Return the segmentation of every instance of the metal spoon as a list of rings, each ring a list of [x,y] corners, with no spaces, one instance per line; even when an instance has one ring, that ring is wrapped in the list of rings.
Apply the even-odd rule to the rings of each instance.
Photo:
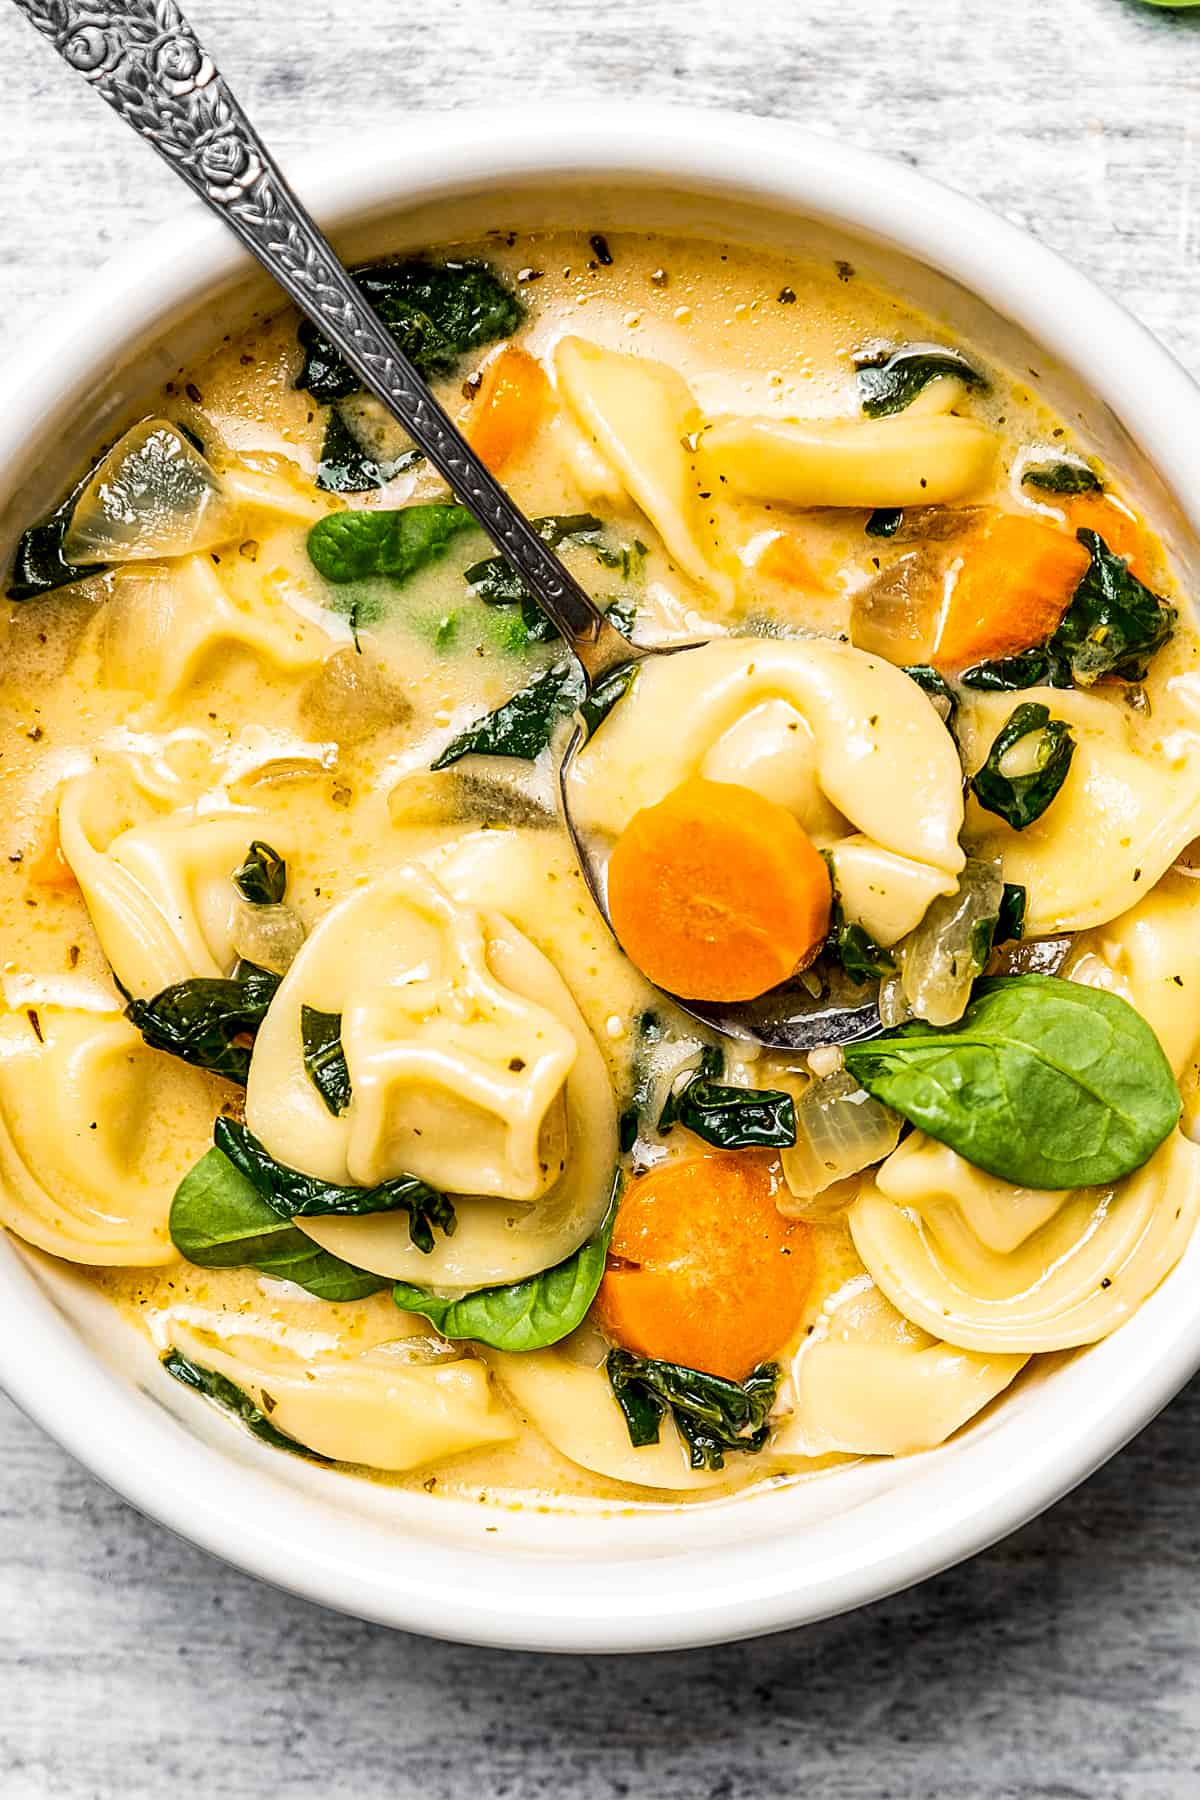
[[[320,327],[364,385],[403,426],[511,564],[582,665],[589,690],[617,667],[690,646],[635,647],[619,634],[483,465],[362,295],[293,191],[174,0],[126,0],[117,8],[79,0],[15,0],[17,5],[60,54],[228,226],[295,303]],[[881,1028],[874,1004],[842,1010],[815,1003],[804,988],[788,988],[736,1007],[711,1009],[683,1001],[684,1008],[727,1035],[778,1047],[808,1048],[872,1035]],[[588,884],[607,921],[603,863],[582,844],[563,789],[564,817]],[[583,735],[578,728],[560,772],[561,785]]]

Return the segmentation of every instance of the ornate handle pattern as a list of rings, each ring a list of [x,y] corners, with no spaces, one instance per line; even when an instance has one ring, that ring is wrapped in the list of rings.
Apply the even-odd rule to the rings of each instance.
[[[590,680],[636,655],[548,547],[478,458],[348,276],[323,235],[297,198],[174,0],[15,0],[22,11],[59,52],[225,222],[302,310],[323,330],[355,373],[405,428],[520,575],[582,663]]]

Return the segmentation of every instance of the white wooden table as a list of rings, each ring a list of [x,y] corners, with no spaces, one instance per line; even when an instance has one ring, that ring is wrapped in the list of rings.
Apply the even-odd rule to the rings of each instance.
[[[61,1454],[0,1397],[0,1798],[9,1800],[158,1800],[167,1792],[233,1800],[616,1800],[792,1800],[977,1800],[1192,1800],[1200,1789],[1200,1393],[1195,1384],[1126,1453],[1050,1514],[967,1566],[849,1619],[747,1646],[674,1656],[603,1661],[501,1655],[429,1643],[337,1618],[238,1576],[141,1519]],[[419,109],[578,95],[719,104],[795,120],[899,155],[1023,223],[1108,286],[1200,372],[1200,226],[1196,214],[1200,20],[1117,0],[841,0],[433,0],[405,8],[375,0],[198,0],[192,15],[285,160],[313,143]],[[176,205],[174,181],[73,78],[10,8],[0,10],[4,109],[0,132],[0,330],[7,350],[101,261]]]

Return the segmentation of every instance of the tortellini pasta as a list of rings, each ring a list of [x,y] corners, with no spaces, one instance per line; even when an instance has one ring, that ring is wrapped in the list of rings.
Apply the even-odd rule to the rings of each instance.
[[[425,1255],[412,1245],[403,1215],[304,1221],[304,1227],[322,1246],[371,1271],[445,1289],[463,1289],[520,1279],[568,1256],[592,1231],[608,1204],[615,1147],[615,1119],[607,1077],[593,1041],[563,982],[548,960],[502,915],[454,900],[427,869],[411,863],[350,895],[321,921],[282,983],[256,1039],[247,1091],[247,1123],[278,1161],[329,1181],[367,1186],[405,1172],[456,1194],[457,1230]],[[303,1065],[302,1008],[338,1014],[353,1098],[341,1115],[331,1115]]]
[[[363,1348],[338,1331],[313,1331],[185,1306],[174,1309],[159,1326],[167,1341],[194,1364],[217,1372],[249,1396],[278,1431],[322,1456],[344,1463],[397,1472],[434,1463],[474,1448],[505,1443],[516,1434],[513,1420],[493,1389],[487,1369],[478,1361],[442,1352],[417,1337],[401,1336]]]
[[[267,669],[297,676],[318,667],[337,645],[323,629],[264,591],[257,594],[253,608],[235,600],[209,556],[195,554],[169,563],[129,566],[113,577],[113,592],[100,617],[101,663],[106,683],[145,694],[160,711],[233,651],[251,656]]]
[[[637,810],[653,804],[691,775],[743,780],[792,810],[819,843],[846,838],[847,879],[885,929],[911,925],[936,892],[953,892],[964,858],[958,840],[963,815],[961,770],[953,742],[925,695],[901,670],[845,644],[809,639],[780,641],[722,640],[641,666],[629,702],[618,706],[579,755],[571,779],[572,807],[589,828],[616,836]],[[754,756],[735,757],[738,744],[745,748],[746,719],[769,706],[770,755],[760,738]]]
[[[1113,698],[1075,690],[1040,688],[1021,693],[1019,700],[1046,705],[1052,718],[1068,721],[1078,746],[1061,790],[1039,819],[1017,833],[973,801],[968,811],[967,834],[979,855],[1001,855],[1005,879],[1028,887],[1026,930],[1029,936],[1079,930],[1105,923],[1131,907],[1163,874],[1200,829],[1200,729],[1166,704],[1147,721]],[[960,733],[968,769],[976,768],[1017,702],[1013,694],[980,694],[961,709]]]
[[[694,453],[684,441],[700,427],[701,415],[689,387],[676,369],[651,359],[614,352],[577,337],[566,337],[556,346],[555,369],[559,393],[597,453],[616,470],[630,496],[652,522],[679,568],[727,600],[732,590],[731,565],[712,528]]]
[[[1078,939],[1068,969],[1071,979],[1116,992],[1129,1001],[1154,1029],[1177,1079],[1183,1074],[1200,1044],[1200,936],[1195,915],[1199,896],[1195,881],[1184,875],[1168,875],[1145,898],[1109,924]]]
[[[211,1133],[211,1097],[204,1077],[149,1050],[124,1018],[87,1011],[43,1006],[0,1015],[0,1222],[39,1248],[78,1264],[150,1267],[176,1259],[167,1224],[170,1202],[178,1181],[204,1148]]]
[[[811,1458],[834,1453],[861,1455],[901,1455],[939,1446],[1008,1386],[1028,1360],[1027,1354],[975,1353],[953,1347],[914,1325],[892,1306],[867,1275],[857,1275],[829,1297],[812,1333],[806,1337],[792,1363],[793,1409],[778,1427],[771,1449],[776,1456]]]
[[[715,479],[722,479],[736,492],[804,507],[906,507],[961,500],[979,490],[991,475],[999,447],[995,434],[976,421],[951,414],[914,413],[911,407],[898,416],[877,421],[843,420],[816,421],[745,417],[717,418],[705,432],[701,447]]]
[[[237,959],[234,938],[240,900],[232,879],[252,840],[265,835],[265,816],[250,807],[206,814],[186,809],[169,813],[157,812],[125,771],[109,763],[65,783],[58,805],[58,829],[62,852],[81,889],[100,943],[119,980],[130,993],[142,998],[188,978],[227,975]],[[272,824],[277,849],[287,850],[289,837]]]
[[[1153,1291],[1178,1260],[1200,1214],[1200,1148],[1176,1131],[1143,1167],[1112,1188],[1051,1193],[1019,1188],[973,1168],[952,1150],[916,1134],[905,1140],[865,1186],[848,1214],[854,1247],[878,1286],[897,1309],[917,1326],[963,1349],[1011,1354],[1051,1351],[1091,1343],[1113,1331]]]

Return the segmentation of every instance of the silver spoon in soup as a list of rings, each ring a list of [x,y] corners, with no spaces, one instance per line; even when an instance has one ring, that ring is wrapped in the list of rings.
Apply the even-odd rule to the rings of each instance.
[[[476,455],[349,275],[297,197],[174,0],[132,0],[102,15],[75,0],[15,0],[22,11],[55,48],[224,222],[295,303],[322,331],[365,387],[405,429],[525,583],[583,669],[587,693],[559,774],[564,819],[591,893],[614,934],[608,891],[609,854],[580,828],[571,804],[570,774],[591,726],[627,692],[637,663],[696,645],[636,646],[616,630]],[[773,982],[767,991],[713,1003],[674,994],[684,1009],[725,1035],[771,1047],[800,1050],[870,1037],[881,1029],[878,1007],[834,974],[819,973],[815,956],[812,968]]]

